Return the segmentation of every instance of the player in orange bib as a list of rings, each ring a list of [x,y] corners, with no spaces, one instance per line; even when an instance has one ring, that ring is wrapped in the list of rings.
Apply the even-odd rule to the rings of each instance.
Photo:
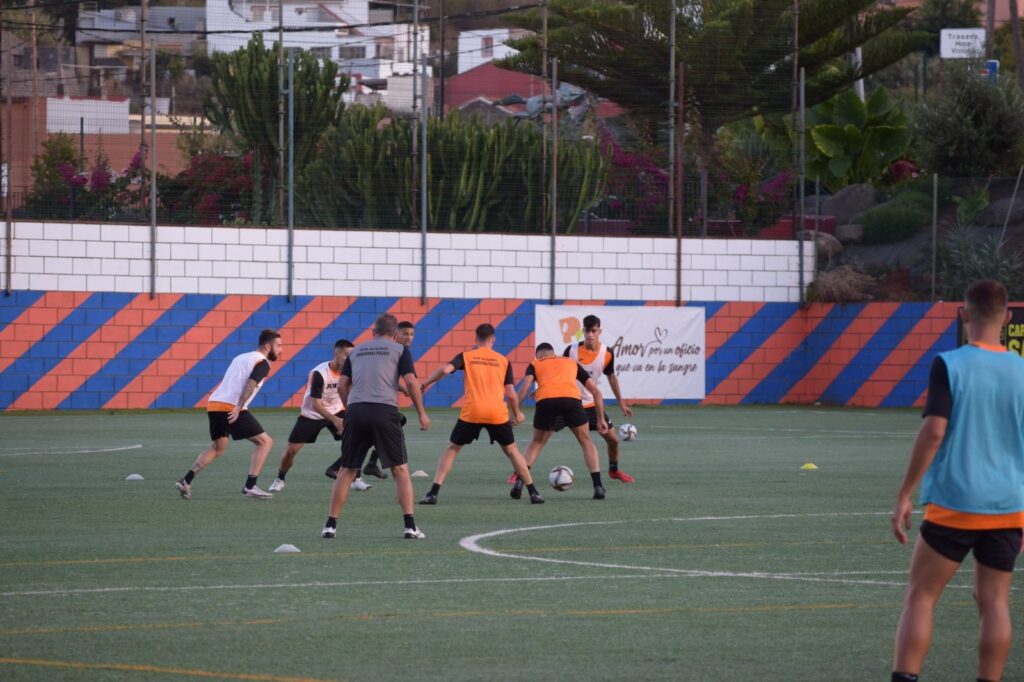
[[[623,415],[628,418],[633,416],[633,411],[623,398],[615,370],[613,352],[599,340],[602,331],[600,319],[594,315],[588,315],[582,319],[584,334],[584,341],[567,347],[562,355],[576,359],[598,385],[602,376],[606,377]],[[600,433],[607,445],[609,465],[609,477],[625,483],[632,483],[636,480],[627,473],[619,469],[620,440],[609,418],[608,429]],[[595,406],[592,397],[585,387],[581,387],[582,400],[589,419],[590,431],[598,431]]]
[[[440,457],[436,474],[431,489],[418,503],[431,505],[436,504],[439,492],[461,449],[478,438],[481,431],[486,429],[492,443],[497,443],[527,487],[532,505],[545,502],[535,487],[525,461],[516,444],[512,427],[524,421],[515,390],[511,365],[507,358],[492,350],[496,339],[494,327],[489,324],[481,324],[476,329],[476,349],[457,354],[451,362],[436,370],[422,384],[423,389],[458,370],[464,371],[465,396],[458,420],[450,436],[450,442]]]
[[[536,360],[527,367],[526,374],[529,380],[525,382],[518,397],[521,401],[534,380],[537,386],[535,395],[537,402],[533,425],[533,438],[524,455],[528,466],[532,466],[554,431],[559,420],[571,429],[581,446],[585,463],[591,475],[594,488],[594,499],[605,499],[606,493],[601,477],[598,452],[589,434],[589,420],[581,399],[580,384],[593,396],[598,432],[604,434],[608,428],[604,413],[603,398],[596,384],[587,372],[576,360],[556,355],[550,343],[540,343],[536,349]],[[523,482],[518,476],[509,494],[514,498],[521,497]]]

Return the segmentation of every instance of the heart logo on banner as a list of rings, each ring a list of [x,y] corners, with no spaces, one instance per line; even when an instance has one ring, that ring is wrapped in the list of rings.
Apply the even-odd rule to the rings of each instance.
[[[669,331],[667,329],[663,329],[657,326],[654,331],[656,340],[661,344],[668,336]]]

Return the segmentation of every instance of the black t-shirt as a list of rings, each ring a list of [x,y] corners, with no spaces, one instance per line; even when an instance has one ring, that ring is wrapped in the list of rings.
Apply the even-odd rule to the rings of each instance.
[[[316,399],[322,399],[324,387],[325,385],[323,376],[319,371],[314,371],[312,374],[312,378],[310,384],[310,397]]]
[[[927,395],[923,416],[937,416],[949,419],[952,412],[953,401],[947,367],[941,357],[936,356],[931,365]]]
[[[258,384],[269,375],[270,369],[270,365],[269,361],[265,359],[254,366],[250,374],[249,378]]]
[[[463,370],[465,369],[465,361],[462,353],[458,353],[449,363],[454,367],[456,371]],[[512,371],[511,364],[510,362],[506,369],[506,374],[504,380],[504,385],[514,385],[514,377]]]

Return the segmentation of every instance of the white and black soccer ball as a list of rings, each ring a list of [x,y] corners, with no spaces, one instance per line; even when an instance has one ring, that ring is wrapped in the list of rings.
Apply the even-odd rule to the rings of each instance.
[[[626,441],[633,441],[637,439],[638,433],[636,426],[630,423],[624,423],[619,428],[619,435],[621,440]]]
[[[552,487],[559,491],[564,491],[570,489],[574,484],[574,472],[567,466],[560,465],[554,467],[549,474],[549,481]]]

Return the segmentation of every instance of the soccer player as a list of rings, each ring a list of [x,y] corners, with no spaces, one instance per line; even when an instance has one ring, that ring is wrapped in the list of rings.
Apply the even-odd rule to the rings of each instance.
[[[266,328],[260,333],[257,349],[237,356],[232,360],[221,382],[211,395],[207,407],[211,445],[201,452],[186,475],[174,483],[183,499],[191,499],[190,486],[195,476],[226,451],[229,436],[235,440],[247,439],[255,445],[251,458],[249,473],[242,491],[243,495],[254,498],[271,498],[272,494],[261,490],[256,484],[258,476],[273,445],[272,439],[247,408],[262,386],[270,371],[270,364],[281,357],[283,349],[280,333]]]
[[[450,435],[450,442],[439,458],[437,471],[431,489],[418,503],[436,505],[439,492],[461,449],[478,438],[482,429],[486,429],[492,443],[497,443],[527,487],[531,504],[542,504],[544,500],[537,491],[525,462],[516,444],[512,427],[524,421],[515,390],[511,365],[507,358],[492,350],[496,339],[494,327],[489,324],[481,324],[475,329],[477,346],[472,350],[457,354],[448,364],[439,368],[423,382],[422,389],[461,369],[464,373],[465,400],[456,424]]]
[[[406,348],[410,349],[416,332],[412,322],[408,321],[399,322],[395,340]],[[361,473],[381,479],[387,479],[388,475],[381,468],[379,464],[380,458],[375,448],[370,454],[369,458]],[[342,467],[340,458],[329,466],[324,474],[330,478],[336,478],[338,470]],[[357,489],[364,490],[370,488],[358,475],[353,485]],[[407,391],[400,385],[397,392],[408,395]],[[406,417],[402,415],[400,424],[404,427],[407,422]],[[415,377],[415,368],[413,372]]]
[[[579,362],[598,385],[602,375],[606,377],[624,417],[633,417],[633,411],[622,396],[617,376],[615,372],[613,352],[599,340],[602,331],[600,319],[594,315],[583,317],[584,341],[566,347],[563,355]],[[611,421],[607,420],[608,429],[599,433],[606,443],[609,463],[609,477],[625,483],[632,483],[636,479],[619,469],[619,439]],[[583,405],[589,419],[590,431],[597,431],[597,415],[593,398],[585,387],[580,386]]]
[[[383,464],[390,469],[395,482],[398,501],[403,513],[405,527],[404,538],[421,539],[426,536],[417,528],[414,517],[413,488],[407,464],[408,458],[396,397],[399,380],[403,381],[419,416],[421,430],[429,430],[430,422],[423,405],[422,395],[413,370],[413,361],[409,350],[394,340],[397,329],[397,319],[386,312],[375,321],[372,340],[354,347],[343,367],[339,383],[339,392],[347,407],[345,428],[342,434],[342,466],[332,488],[329,516],[322,530],[323,538],[335,538],[337,521],[346,501],[350,486],[355,479],[370,448],[376,446]]]
[[[975,561],[974,596],[980,616],[977,680],[997,681],[1001,678],[1011,645],[1010,590],[1015,561],[1021,549],[1024,520],[1024,359],[1000,345],[1000,332],[1010,319],[1005,286],[991,280],[978,280],[967,289],[962,319],[968,330],[969,345],[939,354],[932,363],[923,422],[914,443],[892,515],[892,530],[899,543],[906,544],[912,509],[911,493],[921,481],[920,502],[926,507],[910,563],[909,579],[895,640],[892,680],[901,682],[917,680],[931,641],[934,606],[967,553],[973,551]]]
[[[340,441],[344,423],[345,408],[338,392],[338,382],[342,368],[353,346],[352,342],[342,338],[334,344],[332,360],[317,365],[309,374],[299,416],[289,436],[286,450],[281,459],[277,478],[269,487],[270,493],[284,490],[286,474],[293,465],[296,456],[306,443],[316,443],[319,434],[324,428],[328,429],[336,440]],[[366,490],[370,488],[360,477],[352,482],[353,490]]]
[[[548,441],[559,418],[571,429],[581,446],[585,463],[591,475],[594,488],[593,499],[605,499],[606,493],[601,477],[598,452],[589,435],[589,419],[582,405],[580,383],[593,396],[597,420],[597,431],[602,434],[609,428],[605,419],[602,395],[595,382],[581,365],[571,358],[557,356],[550,343],[541,343],[536,348],[535,361],[528,366],[526,373],[528,381],[524,383],[519,398],[529,389],[532,383],[531,378],[536,381],[536,407],[533,424],[533,437],[524,455],[527,465],[531,467]],[[518,476],[509,494],[516,500],[521,496],[524,481]]]

